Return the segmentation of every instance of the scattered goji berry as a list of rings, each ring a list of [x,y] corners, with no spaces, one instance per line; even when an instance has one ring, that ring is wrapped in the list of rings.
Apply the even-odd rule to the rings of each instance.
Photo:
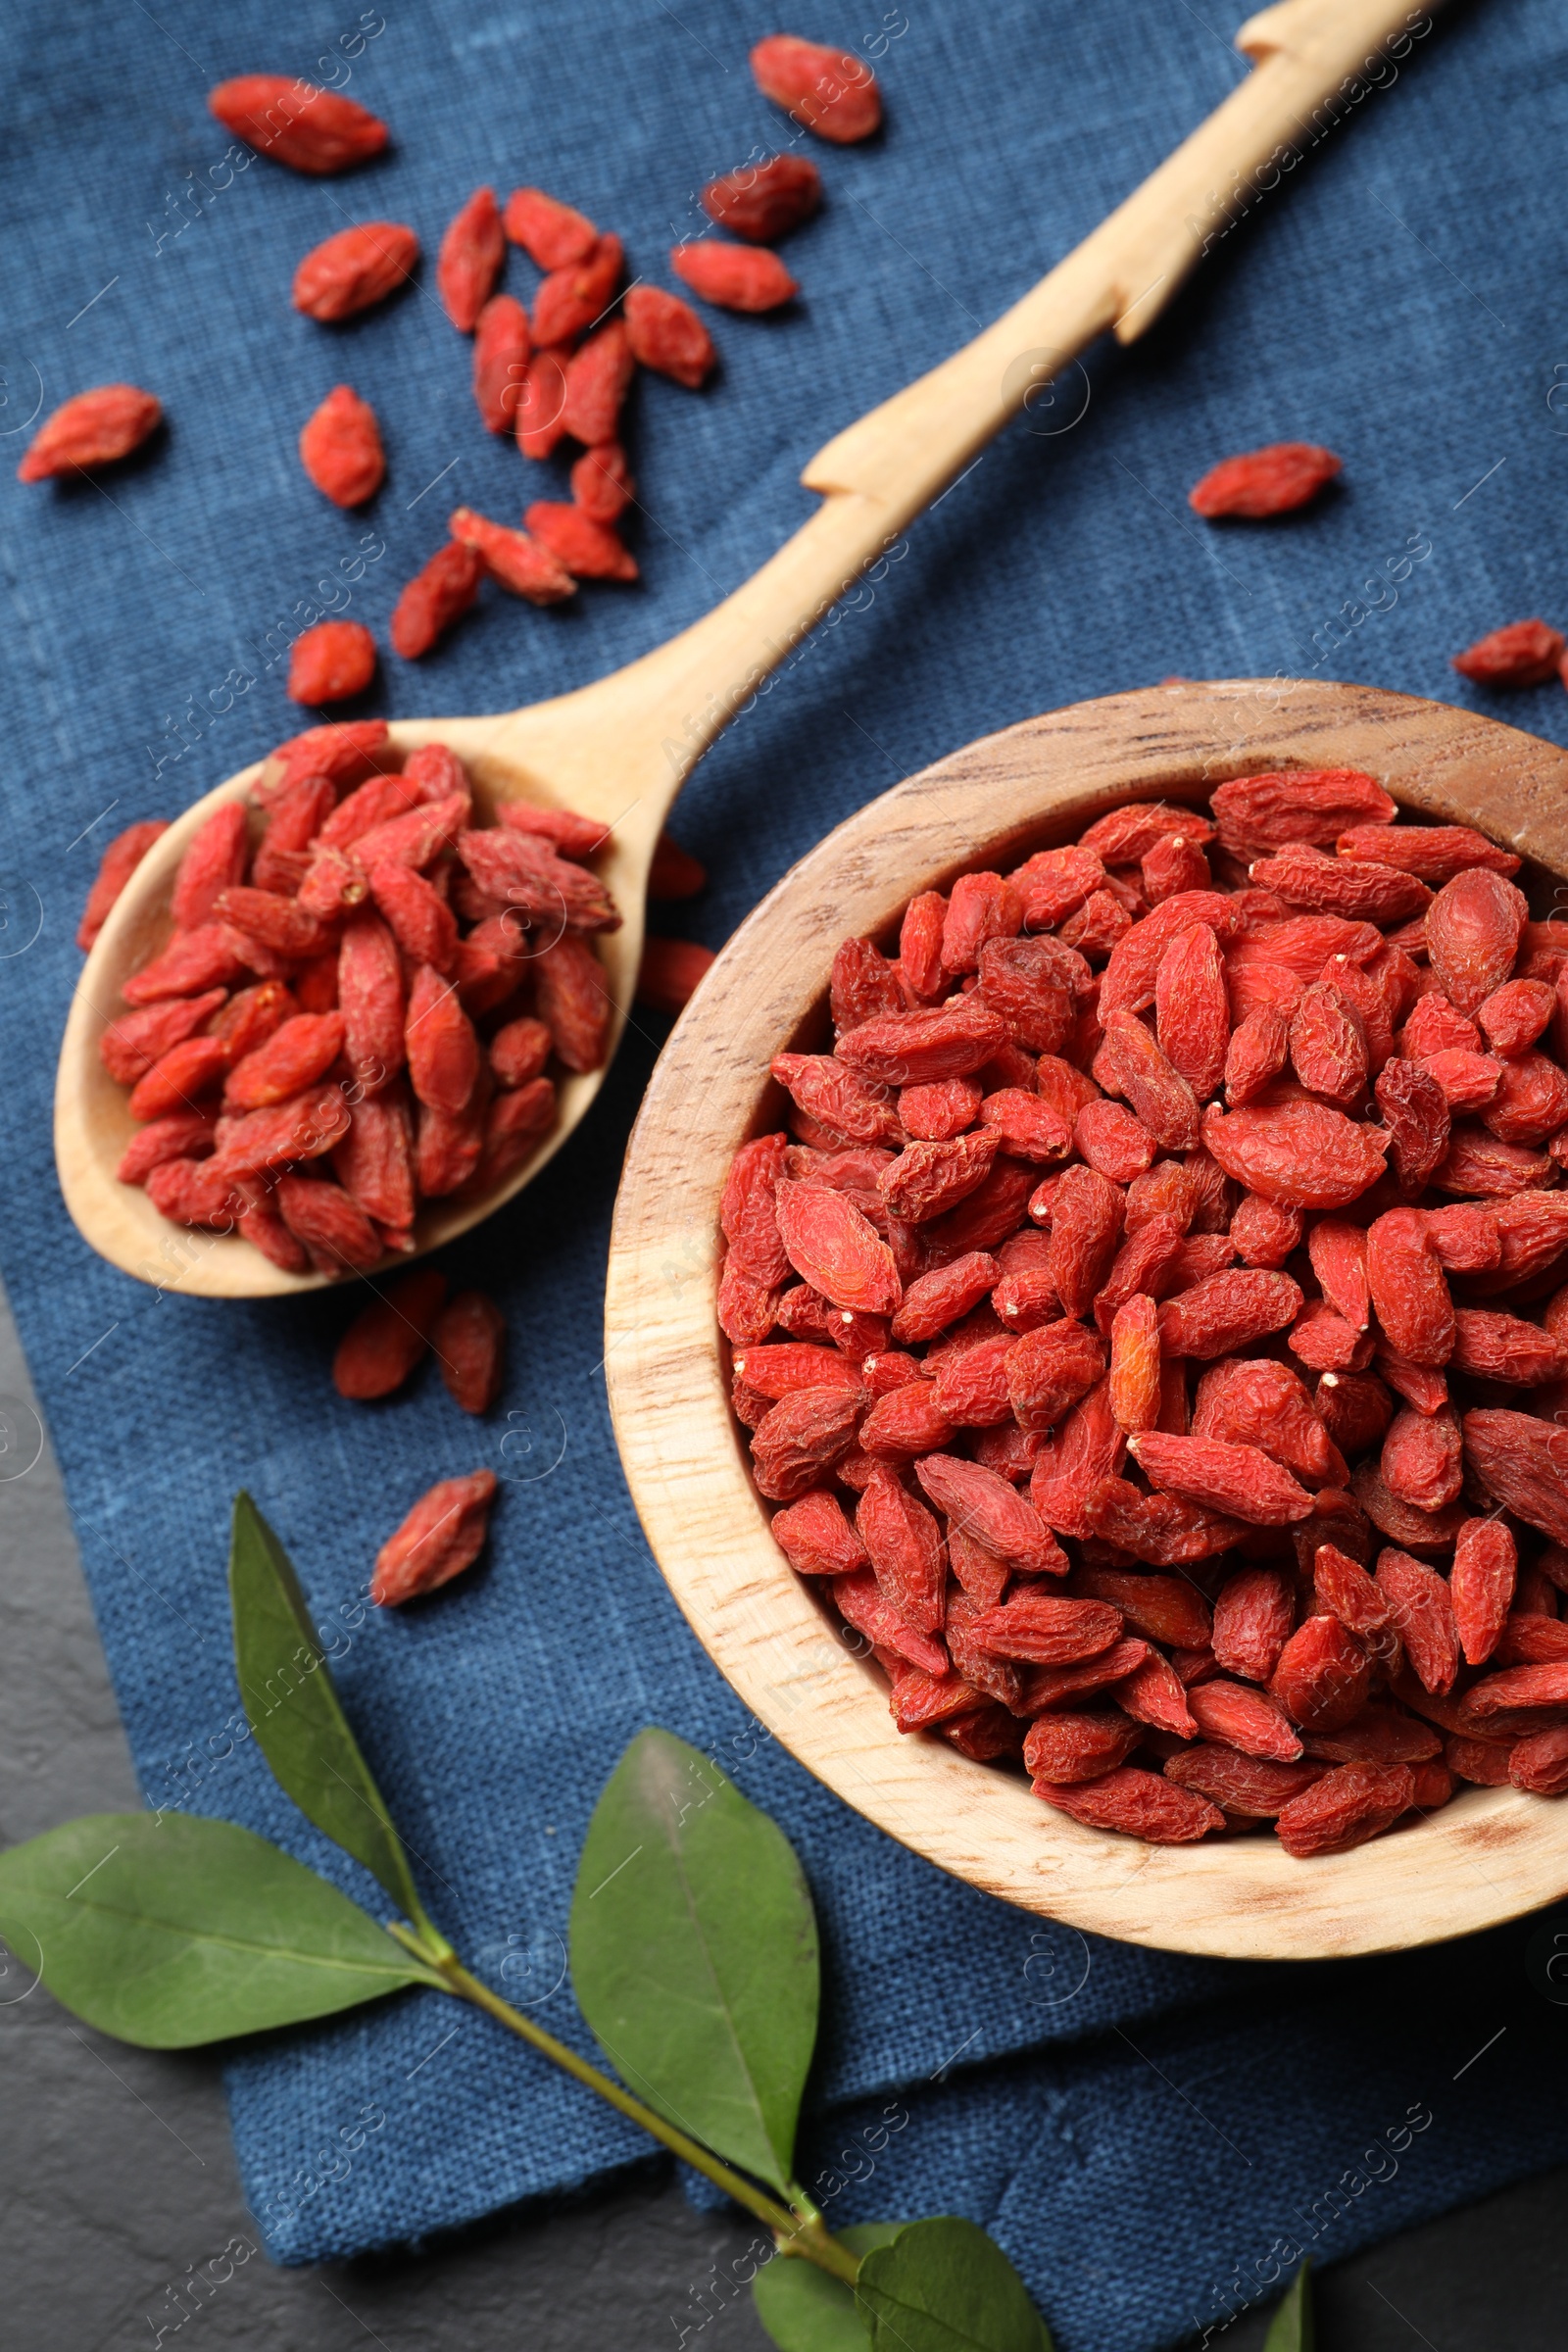
[[[1295,510],[1309,502],[1342,470],[1343,461],[1325,448],[1312,444],[1288,442],[1268,445],[1215,465],[1189,493],[1189,505],[1202,516],[1265,517]]]
[[[270,74],[235,76],[216,86],[209,95],[208,108],[226,129],[276,162],[310,175],[330,175],[371,158],[384,150],[389,138],[386,123],[357,102],[305,81]]]
[[[692,389],[700,387],[715,365],[716,354],[706,324],[684,300],[661,288],[638,284],[629,289],[622,305],[634,361]]]
[[[32,439],[17,470],[20,481],[30,482],[116,463],[130,455],[147,441],[162,419],[162,407],[157,397],[133,385],[116,383],[77,394],[51,413]]]
[[[286,692],[292,699],[305,704],[319,704],[347,699],[366,691],[374,675],[377,652],[371,631],[362,623],[345,620],[325,620],[303,632],[292,644]]]
[[[781,154],[760,165],[749,165],[710,182],[701,190],[700,199],[707,214],[720,226],[751,242],[772,243],[813,216],[821,202],[821,176],[816,167],[805,158]]]
[[[336,322],[383,300],[410,278],[419,257],[419,242],[412,228],[390,221],[373,221],[343,228],[313,249],[300,263],[294,274],[292,294],[294,308],[322,322]]]
[[[754,45],[750,60],[757,84],[763,94],[808,128],[834,143],[855,143],[872,134],[881,122],[881,100],[876,78],[862,60],[851,53],[787,35],[773,35]]]
[[[448,525],[454,541],[473,550],[481,560],[485,570],[505,588],[540,607],[560,602],[575,593],[576,580],[556,555],[537,538],[492,521],[465,507],[454,511]]]
[[[1476,683],[1497,687],[1522,687],[1544,684],[1555,676],[1566,646],[1563,635],[1540,619],[1526,619],[1494,629],[1450,661],[1453,668]]]
[[[636,560],[610,525],[597,520],[573,503],[541,501],[529,505],[523,517],[527,528],[574,578],[632,580],[640,576]]]
[[[508,199],[502,219],[506,239],[521,246],[540,269],[549,271],[572,266],[586,259],[599,239],[596,225],[579,212],[537,189],[526,186],[514,191]]]
[[[451,320],[463,332],[472,332],[503,268],[505,243],[501,216],[493,188],[480,186],[450,223],[442,239],[437,266],[437,291]]]
[[[612,525],[634,500],[636,486],[623,449],[615,439],[609,438],[587,449],[571,467],[569,481],[573,502],[592,521]],[[651,896],[667,896],[684,894],[654,891],[651,885]]]
[[[385,475],[385,460],[378,422],[373,409],[348,385],[338,385],[329,393],[303,425],[299,438],[300,460],[310,482],[334,504],[347,510],[368,501],[380,487]]]
[[[378,1551],[369,1595],[377,1606],[397,1605],[448,1583],[474,1562],[487,1539],[489,1511],[498,1488],[494,1472],[484,1469],[438,1483],[416,1501],[403,1522]]]
[[[594,325],[613,299],[623,274],[624,259],[620,238],[609,232],[600,235],[583,258],[553,269],[537,290],[531,327],[536,345],[551,346],[570,343]]]
[[[418,573],[405,585],[394,608],[388,630],[394,650],[405,660],[418,659],[430,651],[450,627],[471,607],[477,595],[484,568],[478,554],[469,546],[453,539],[436,551]]]
[[[720,308],[752,313],[770,311],[793,299],[800,286],[775,254],[754,246],[726,245],[706,240],[674,246],[670,254],[671,269],[702,299]]]

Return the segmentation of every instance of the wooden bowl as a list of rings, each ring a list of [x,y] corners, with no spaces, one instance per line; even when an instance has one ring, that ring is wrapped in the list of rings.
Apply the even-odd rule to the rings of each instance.
[[[1330,1957],[1415,1945],[1503,1922],[1568,1892],[1568,1813],[1513,1788],[1468,1789],[1432,1817],[1345,1855],[1298,1862],[1269,1836],[1165,1848],[1083,1828],[1039,1801],[1016,1770],[974,1764],[939,1740],[896,1732],[879,1670],[851,1655],[829,1611],[777,1549],[730,1409],[715,1314],[719,1197],[732,1153],[750,1135],[781,1125],[781,1096],[765,1075],[773,1053],[821,1040],[830,957],[846,935],[885,936],[911,894],[1074,837],[1096,815],[1126,799],[1201,799],[1222,780],[1289,765],[1362,767],[1425,818],[1478,825],[1550,875],[1568,876],[1568,753],[1473,713],[1362,687],[1248,679],[1143,690],[1059,710],[970,745],[873,801],[800,861],[734,935],[678,1024],[655,1071],[628,1152],[611,1247],[606,1366],[617,1438],[632,1494],[663,1574],[699,1639],[754,1714],[845,1801],[940,1867],[1021,1907],[1116,1938],[1234,1958]]]

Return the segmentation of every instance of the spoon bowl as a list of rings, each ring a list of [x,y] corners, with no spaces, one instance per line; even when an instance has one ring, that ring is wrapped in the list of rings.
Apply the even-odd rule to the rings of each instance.
[[[975,743],[896,787],[840,826],[788,874],[729,942],[684,1012],[655,1069],[629,1148],[612,1234],[605,1359],[616,1438],[633,1498],[667,1584],[707,1650],[755,1716],[843,1800],[937,1866],[1021,1907],[1119,1939],[1228,1957],[1324,1958],[1446,1939],[1515,1917],[1568,1892],[1568,1844],[1559,1808],[1511,1788],[1467,1789],[1432,1816],[1344,1855],[1298,1862],[1267,1836],[1160,1847],[1084,1828],[1040,1801],[1017,1771],[972,1763],[940,1739],[895,1730],[881,1672],[846,1645],[845,1630],[777,1547],[729,1401],[729,1351],[717,1326],[718,1203],[733,1152],[752,1135],[783,1126],[787,1100],[767,1075],[775,1053],[824,1046],[828,972],[839,941],[859,934],[889,945],[911,895],[1072,839],[1107,808],[1134,800],[1202,801],[1226,779],[1279,768],[1348,766],[1370,771],[1397,802],[1433,821],[1470,824],[1523,856],[1545,911],[1553,877],[1568,877],[1568,752],[1466,711],[1365,688],[1272,680],[1157,688],[1070,707]]]

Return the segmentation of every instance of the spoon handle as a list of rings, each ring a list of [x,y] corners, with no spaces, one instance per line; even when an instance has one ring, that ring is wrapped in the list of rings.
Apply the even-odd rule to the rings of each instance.
[[[1107,328],[1129,343],[1148,328],[1205,251],[1370,94],[1397,79],[1400,62],[1431,27],[1431,16],[1401,0],[1284,0],[1244,24],[1236,41],[1254,69],[1156,171],[1009,311],[958,352],[833,438],[805,467],[804,485],[824,494],[822,507],[745,583],[680,635],[609,679],[527,713],[531,751],[561,786],[601,767],[607,742],[662,812],[703,752],[807,632],[847,596],[873,597],[879,565],[896,557],[904,527],[955,480],[1012,414],[1041,399],[1078,354]]]

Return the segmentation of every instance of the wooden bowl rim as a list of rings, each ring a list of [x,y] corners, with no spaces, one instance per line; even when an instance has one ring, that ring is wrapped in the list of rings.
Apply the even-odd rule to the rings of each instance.
[[[1223,779],[1293,765],[1364,767],[1422,817],[1481,824],[1538,865],[1568,876],[1568,752],[1470,711],[1356,686],[1276,679],[1175,683],[1063,708],[977,741],[892,788],[843,822],[791,869],[734,934],[680,1019],[654,1071],[627,1153],[611,1245],[606,1315],[607,1384],[623,1467],[650,1544],[675,1598],[709,1653],[756,1717],[843,1800],[938,1867],[1021,1908],[1124,1941],[1235,1958],[1318,1958],[1413,1946],[1507,1921],[1568,1892],[1568,1845],[1551,1803],[1510,1788],[1469,1789],[1423,1822],[1344,1855],[1295,1862],[1272,1838],[1164,1848],[1087,1829],[1041,1803],[1017,1773],[973,1764],[942,1741],[894,1730],[880,1673],[846,1649],[829,1612],[775,1545],[730,1413],[714,1314],[718,1199],[732,1151],[761,1124],[766,1060],[803,1032],[821,1003],[833,947],[848,934],[882,935],[908,896],[997,853],[1074,834],[1102,808],[1132,798],[1203,797]]]

